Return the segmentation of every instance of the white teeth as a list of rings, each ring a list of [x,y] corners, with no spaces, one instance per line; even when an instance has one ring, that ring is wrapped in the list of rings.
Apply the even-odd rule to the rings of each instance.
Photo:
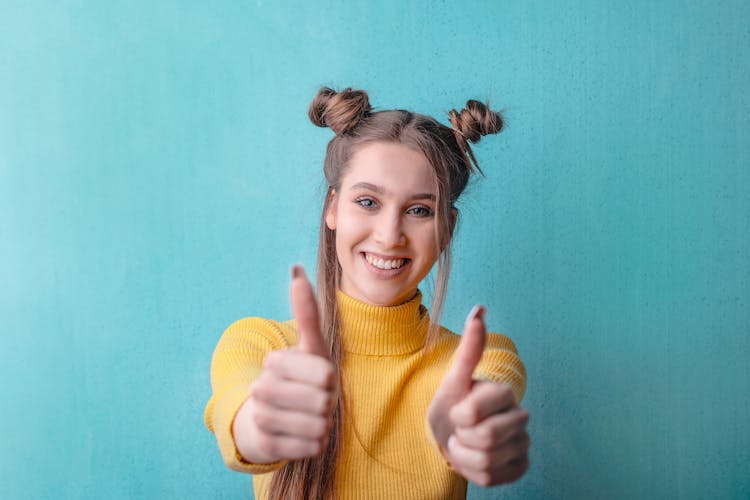
[[[402,267],[407,259],[402,259],[384,260],[381,258],[377,258],[373,257],[369,254],[365,253],[365,257],[368,263],[378,268],[386,270],[395,269]]]

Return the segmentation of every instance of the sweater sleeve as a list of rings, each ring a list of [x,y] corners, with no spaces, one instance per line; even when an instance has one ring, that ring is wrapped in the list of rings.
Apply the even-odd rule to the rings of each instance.
[[[482,357],[474,372],[474,378],[483,379],[498,383],[503,382],[508,383],[512,389],[517,403],[520,403],[524,396],[526,385],[526,373],[524,365],[518,355],[516,347],[512,340],[504,335],[496,333],[488,333],[486,346]]]
[[[240,407],[249,397],[250,384],[260,376],[265,355],[270,351],[289,347],[291,343],[278,323],[260,318],[245,318],[230,325],[222,335],[213,354],[210,371],[212,394],[205,409],[204,418],[206,426],[215,435],[221,455],[226,465],[233,470],[254,474],[270,472],[282,466],[283,462],[268,464],[255,464],[245,461],[237,449],[232,430],[234,419]]]

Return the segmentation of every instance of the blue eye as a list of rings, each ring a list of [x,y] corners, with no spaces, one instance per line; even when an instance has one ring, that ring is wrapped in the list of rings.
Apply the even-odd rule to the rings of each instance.
[[[428,207],[424,206],[416,206],[408,210],[408,212],[418,217],[431,217],[433,214],[433,210]]]
[[[355,203],[368,210],[372,210],[372,209],[376,208],[376,204],[374,200],[370,198],[364,197],[363,198],[359,198],[355,200]]]

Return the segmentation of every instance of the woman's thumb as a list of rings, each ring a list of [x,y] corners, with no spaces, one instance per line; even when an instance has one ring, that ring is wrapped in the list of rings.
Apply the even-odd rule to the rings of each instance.
[[[462,336],[451,367],[443,382],[451,385],[452,393],[459,392],[467,392],[471,389],[473,373],[482,356],[486,341],[486,336],[484,320],[484,315],[486,310],[484,306],[475,306],[468,315]]]
[[[293,315],[297,323],[298,337],[298,348],[304,352],[328,358],[328,350],[321,335],[317,302],[310,284],[301,265],[295,265],[292,269],[292,280],[290,290],[290,297]]]

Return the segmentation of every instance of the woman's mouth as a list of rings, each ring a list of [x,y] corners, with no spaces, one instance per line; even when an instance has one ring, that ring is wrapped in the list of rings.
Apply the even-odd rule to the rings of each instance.
[[[363,255],[368,264],[379,270],[397,270],[401,268],[410,261],[410,259],[404,258],[386,258],[377,255],[364,252]]]
[[[365,252],[365,258],[368,263],[379,269],[387,270],[394,269],[398,269],[404,265],[407,259],[400,258],[392,259],[385,258],[379,257]]]

